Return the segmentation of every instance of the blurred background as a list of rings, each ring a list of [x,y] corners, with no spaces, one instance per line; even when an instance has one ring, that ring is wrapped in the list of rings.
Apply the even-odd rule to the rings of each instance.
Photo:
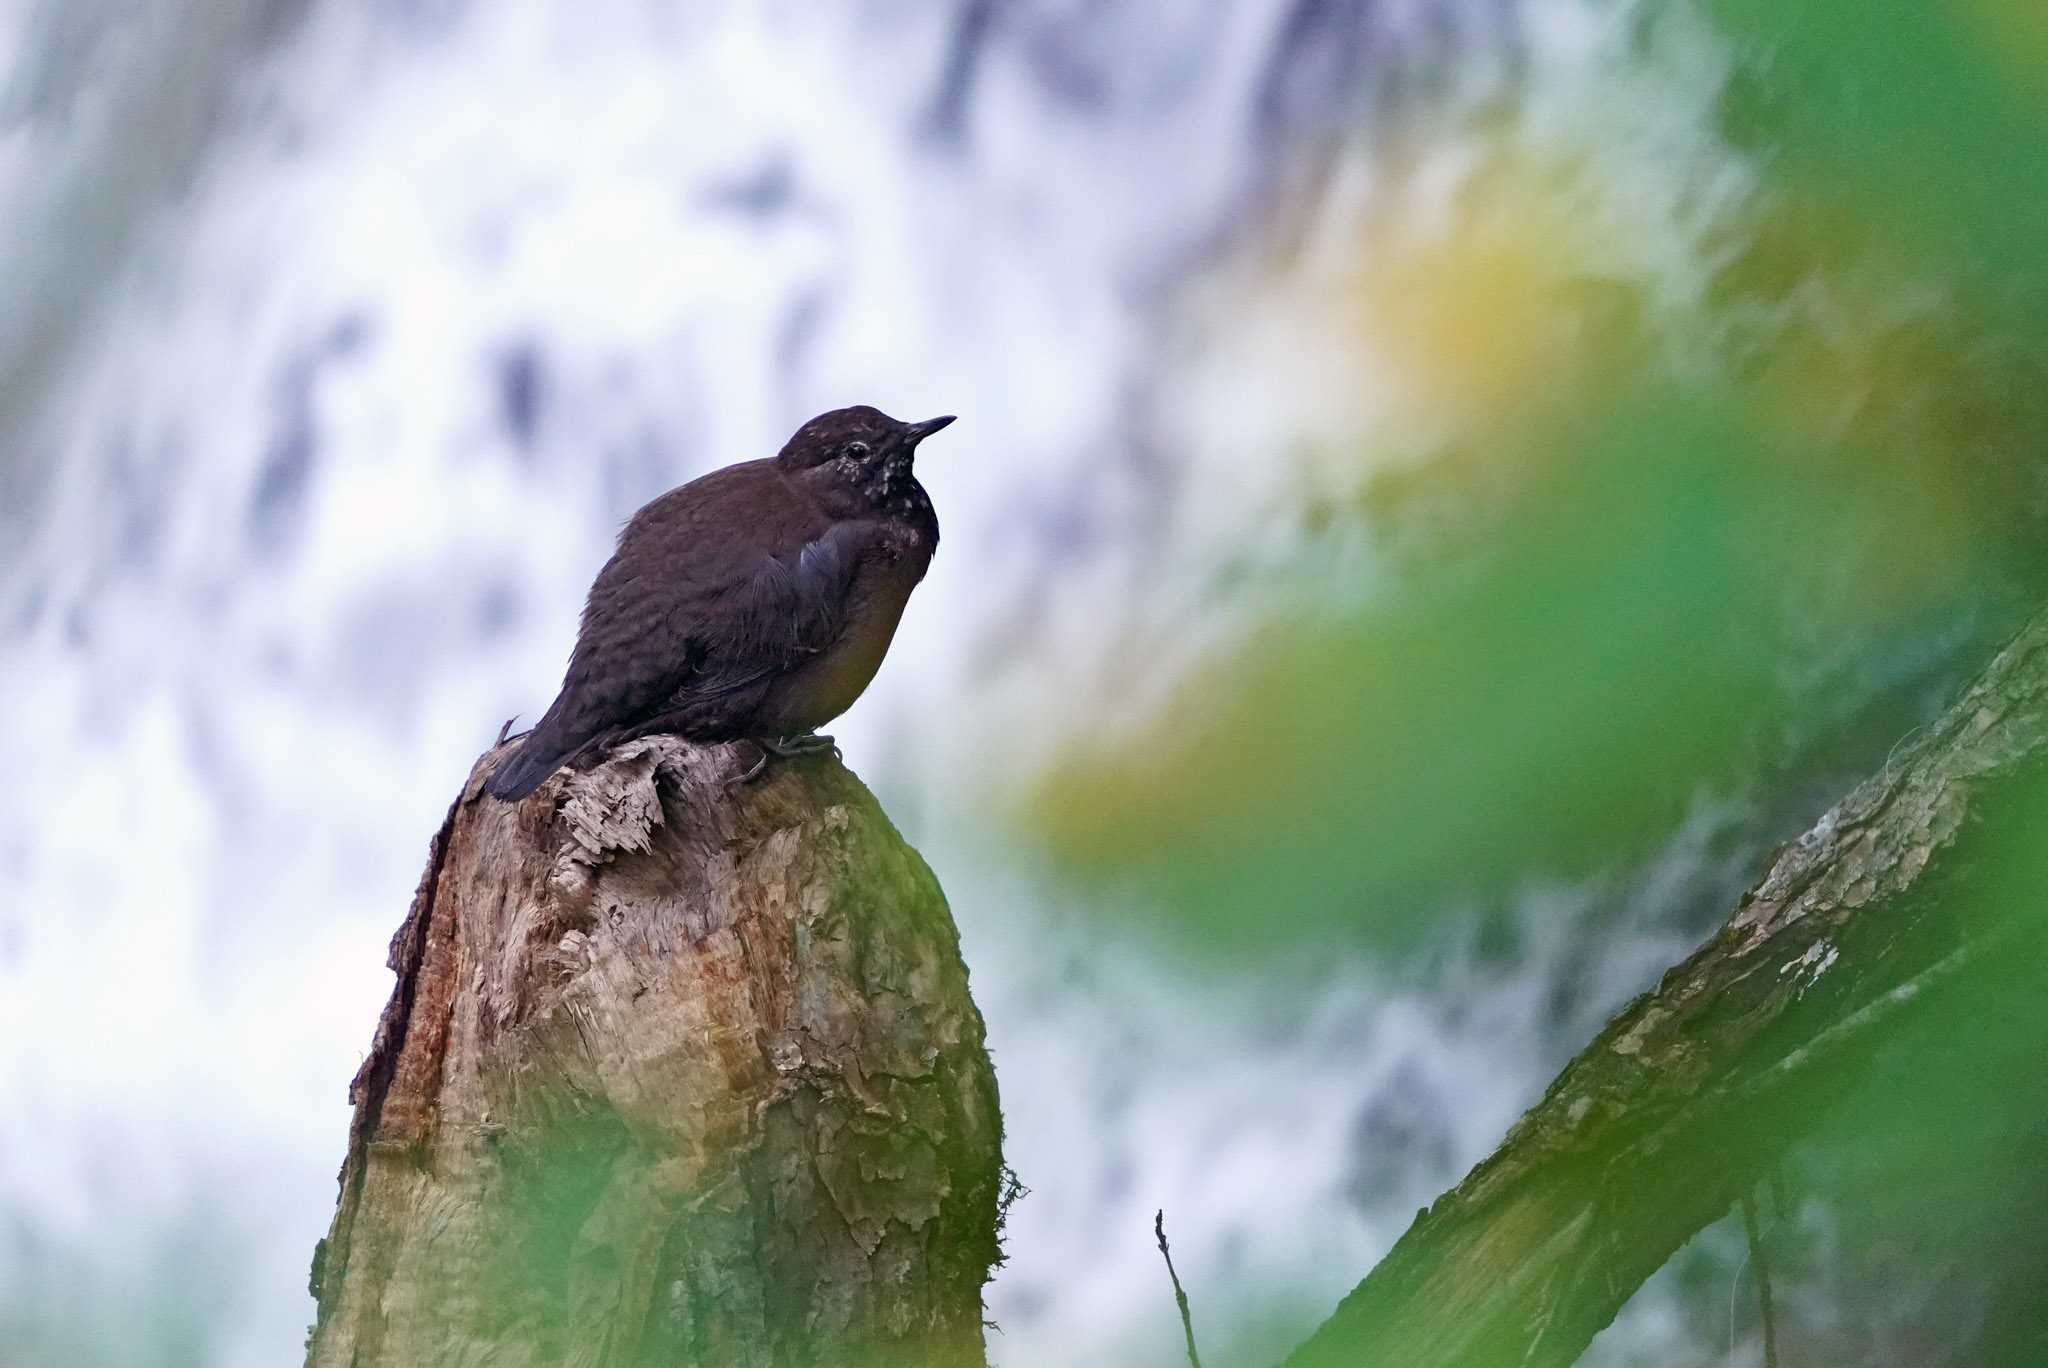
[[[2042,597],[2048,413],[2048,11],[2032,0],[1805,6],[1769,0],[955,0],[835,6],[598,0],[0,0],[0,1246],[0,1359],[11,1365],[285,1364],[301,1353],[311,1250],[331,1217],[353,1073],[391,982],[383,961],[446,803],[501,723],[552,698],[589,579],[640,502],[713,466],[771,453],[803,418],[843,403],[963,417],[920,461],[947,538],[876,685],[834,732],[950,893],[989,1027],[1023,1199],[989,1303],[1001,1366],[1179,1363],[1179,1330],[1149,1224],[1161,1205],[1211,1364],[1267,1364],[1328,1313],[1426,1203],[1480,1157],[1603,1020],[1722,919],[1766,858],[1926,719]],[[2012,1296],[2010,1251],[1925,1194],[1977,1152],[1931,1117],[1983,1111],[1974,1094],[1927,1111],[1864,1112],[1796,1152],[1771,1217],[1783,1341],[1803,1365],[1961,1363]],[[1753,1364],[1758,1334],[1739,1225],[1692,1242],[1593,1347],[1598,1365]],[[2007,1145],[2041,1121],[2016,1109],[1970,1133]]]

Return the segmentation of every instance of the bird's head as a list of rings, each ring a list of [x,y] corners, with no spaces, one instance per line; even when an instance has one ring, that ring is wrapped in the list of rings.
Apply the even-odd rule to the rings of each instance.
[[[807,422],[785,444],[776,459],[790,473],[838,503],[850,496],[879,510],[907,514],[924,503],[923,493],[914,480],[913,459],[916,447],[926,437],[955,421],[951,414],[915,423],[900,422],[872,407],[862,405],[830,411]]]

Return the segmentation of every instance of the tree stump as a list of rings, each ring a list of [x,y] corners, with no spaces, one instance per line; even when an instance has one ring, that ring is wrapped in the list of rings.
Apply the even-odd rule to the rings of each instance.
[[[997,1089],[950,913],[935,879],[860,783],[833,759],[778,763],[751,786],[726,787],[748,755],[662,736],[631,742],[588,773],[557,773],[530,799],[512,806],[479,795],[505,747],[482,757],[433,842],[426,872],[390,955],[398,980],[350,1094],[356,1108],[333,1227],[315,1254],[309,1365],[677,1365],[984,1364],[981,1290],[997,1260],[1002,1170]]]

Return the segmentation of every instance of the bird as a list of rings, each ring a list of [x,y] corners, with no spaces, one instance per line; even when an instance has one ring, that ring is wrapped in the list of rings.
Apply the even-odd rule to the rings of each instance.
[[[836,749],[817,729],[850,707],[876,675],[911,593],[925,575],[940,540],[936,512],[912,465],[919,443],[956,420],[952,414],[908,424],[861,404],[826,412],[801,425],[774,457],[726,466],[662,494],[633,514],[591,587],[560,692],[540,720],[486,782],[487,792],[506,803],[522,800],[562,766],[587,767],[624,740],[668,732],[699,742],[752,741],[760,756],[740,780],[757,778],[771,756],[798,756]]]

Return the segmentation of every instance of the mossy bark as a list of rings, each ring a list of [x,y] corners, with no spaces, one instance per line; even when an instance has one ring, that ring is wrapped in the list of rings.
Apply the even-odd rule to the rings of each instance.
[[[351,1093],[356,1109],[334,1225],[315,1256],[309,1365],[606,1365],[983,1364],[981,1290],[998,1258],[1001,1128],[995,1083],[952,920],[936,880],[861,784],[833,759],[779,763],[757,784],[727,788],[747,755],[655,736],[628,744],[588,773],[558,773],[528,800],[508,806],[479,792],[505,748],[482,757],[433,842],[426,873],[390,956],[399,979]]]

